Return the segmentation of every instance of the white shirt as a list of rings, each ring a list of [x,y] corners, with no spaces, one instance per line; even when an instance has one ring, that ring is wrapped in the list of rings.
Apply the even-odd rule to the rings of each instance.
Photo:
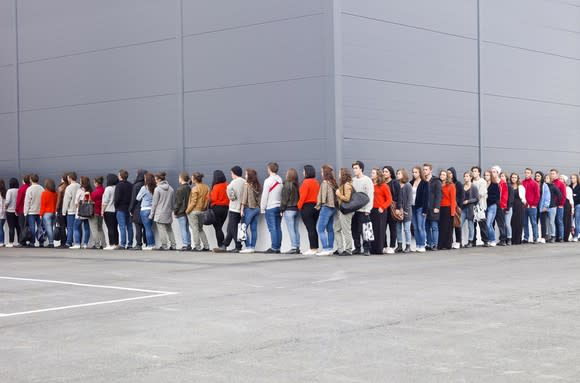
[[[272,174],[264,181],[263,190],[261,198],[261,212],[264,214],[265,210],[280,207],[281,201],[281,193],[283,188],[282,181],[281,177],[276,174]]]

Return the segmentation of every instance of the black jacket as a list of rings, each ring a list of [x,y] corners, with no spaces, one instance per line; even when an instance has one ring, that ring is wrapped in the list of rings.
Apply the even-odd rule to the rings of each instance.
[[[181,217],[186,215],[185,211],[188,205],[189,197],[190,197],[191,189],[188,184],[180,184],[178,188],[176,189],[175,194],[175,202],[174,213],[176,217]]]
[[[429,206],[427,214],[427,219],[433,221],[439,221],[439,212],[434,212],[434,209],[440,209],[440,205],[442,196],[442,189],[441,180],[433,176],[429,182]]]
[[[144,176],[146,172],[145,170],[139,170],[135,179],[132,190],[132,194],[131,203],[129,207],[129,211],[132,216],[133,222],[137,224],[141,224],[142,223],[140,215],[141,200],[139,202],[136,198],[141,188],[144,184]]]
[[[461,208],[464,198],[464,192],[463,185],[459,180],[457,177],[457,173],[454,167],[450,167],[448,170],[453,174],[453,178],[454,184],[456,188],[456,203],[457,207]]]
[[[299,190],[297,186],[293,183],[286,180],[283,185],[280,208],[281,212],[288,210],[298,210],[297,205],[299,198]]]
[[[401,187],[399,182],[395,179],[391,179],[391,181],[386,183],[389,186],[392,197],[392,199],[395,203],[397,209],[401,209],[400,192]]]
[[[114,199],[114,203],[116,211],[129,212],[129,208],[131,204],[132,192],[133,184],[125,180],[123,181],[119,181],[115,188]]]
[[[430,195],[429,190],[429,186],[428,182],[421,180],[418,185],[416,194],[415,199],[415,208],[422,208],[423,214],[427,214],[429,207],[429,199]]]

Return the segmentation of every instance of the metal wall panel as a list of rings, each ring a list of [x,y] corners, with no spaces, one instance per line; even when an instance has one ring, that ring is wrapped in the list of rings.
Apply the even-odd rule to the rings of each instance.
[[[0,114],[10,112],[15,112],[17,109],[17,90],[16,67],[15,65],[0,67]]]
[[[9,176],[13,176],[17,173],[18,159],[18,155],[17,126],[16,113],[6,113],[4,114],[0,114],[0,127],[1,131],[0,136],[0,177],[5,178],[5,182]]]
[[[16,62],[16,32],[15,11],[14,6],[15,4],[14,0],[0,0],[0,68],[9,65],[14,65]]]

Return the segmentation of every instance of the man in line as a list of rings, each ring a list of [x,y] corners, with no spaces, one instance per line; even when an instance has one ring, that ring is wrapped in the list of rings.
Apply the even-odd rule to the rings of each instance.
[[[241,220],[241,201],[243,189],[245,182],[244,178],[242,178],[242,168],[236,165],[231,168],[231,176],[232,180],[228,185],[226,191],[230,201],[229,203],[228,222],[225,239],[222,246],[217,249],[217,252],[225,252],[232,241],[233,240],[235,244],[235,248],[231,252],[239,252],[242,248],[242,244],[237,237],[238,231],[238,225]]]
[[[271,239],[271,247],[265,252],[270,253],[280,253],[282,237],[280,207],[281,199],[281,194],[283,186],[281,177],[278,174],[279,167],[277,163],[272,162],[267,165],[268,177],[264,182],[260,206],[261,208],[261,212],[265,214],[266,221]]]
[[[354,246],[355,248],[352,254],[362,254],[366,256],[370,256],[370,241],[363,236],[362,248],[361,252],[361,237],[363,234],[363,224],[370,223],[370,212],[372,208],[374,196],[374,186],[372,181],[368,176],[364,175],[364,163],[361,161],[356,161],[352,163],[353,174],[354,176],[352,181],[354,191],[366,194],[369,198],[369,202],[354,213],[351,225]]]
[[[426,162],[423,166],[423,171],[425,178],[429,185],[429,205],[427,213],[425,228],[426,228],[426,237],[427,241],[426,246],[426,250],[431,251],[436,251],[438,247],[439,229],[440,206],[442,195],[442,185],[440,179],[437,177],[433,177],[432,172],[432,165]]]
[[[133,184],[127,181],[129,174],[126,169],[121,169],[118,174],[119,182],[115,188],[114,199],[114,203],[116,211],[116,217],[118,222],[120,234],[120,245],[118,249],[122,250],[127,249],[127,250],[132,249],[133,241],[133,226],[130,219],[129,208],[131,204]]]
[[[564,208],[566,201],[567,196],[566,187],[565,183],[561,181],[559,171],[556,169],[550,169],[550,177],[554,186],[557,187],[560,192],[562,197],[560,199],[557,207],[556,216],[556,232],[557,236],[556,238],[556,242],[564,242]]]
[[[479,198],[478,202],[477,207],[483,216],[479,218],[475,216],[474,225],[474,238],[472,244],[475,248],[477,240],[477,227],[479,226],[481,237],[483,243],[488,243],[488,234],[486,222],[485,212],[487,209],[487,184],[485,180],[481,176],[481,168],[478,166],[473,166],[471,169],[471,174],[473,178],[472,184],[476,186],[478,193]]]
[[[537,213],[537,208],[540,198],[539,184],[532,178],[533,170],[530,168],[526,168],[524,174],[525,178],[522,182],[522,186],[524,186],[526,203],[525,207],[524,222],[524,238],[523,243],[539,243],[538,238]],[[530,241],[529,228],[531,222],[534,242]]]
[[[73,243],[74,225],[76,213],[76,197],[80,186],[77,182],[77,176],[76,172],[71,172],[67,174],[68,185],[65,190],[62,207],[62,215],[66,216],[67,228],[66,247],[71,247]]]

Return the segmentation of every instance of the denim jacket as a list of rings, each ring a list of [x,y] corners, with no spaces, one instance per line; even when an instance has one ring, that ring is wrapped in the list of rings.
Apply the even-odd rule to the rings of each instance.
[[[539,211],[543,213],[544,209],[549,209],[550,205],[551,195],[549,188],[549,186],[545,183],[543,183],[542,192],[542,196],[540,200],[539,207]]]

